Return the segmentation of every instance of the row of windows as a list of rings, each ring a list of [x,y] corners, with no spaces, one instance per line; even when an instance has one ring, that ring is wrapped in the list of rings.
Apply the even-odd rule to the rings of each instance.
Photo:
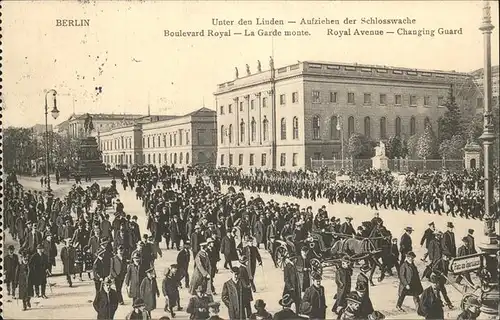
[[[280,166],[285,167],[287,164],[287,160],[286,153],[280,153]],[[260,162],[260,166],[267,166],[267,154],[262,152]],[[255,161],[255,154],[251,153],[253,154],[249,154],[248,163],[249,166],[256,166]],[[298,153],[292,153],[292,166],[298,166]],[[238,166],[244,166],[244,155],[239,153],[238,158]],[[220,154],[220,165],[223,166],[225,165],[225,154]],[[233,154],[229,154],[228,165],[230,166],[234,165],[233,160]]]
[[[104,155],[104,163],[127,164],[132,164],[132,155]],[[142,156],[143,163],[152,164],[156,164],[158,159],[158,164],[165,163],[167,162],[167,153],[163,153],[163,162],[162,159],[162,153],[156,154],[147,154]],[[188,152],[186,152],[184,157],[184,153],[170,153],[170,164],[178,164],[176,163],[183,164],[190,164],[190,156]]]
[[[312,103],[319,103],[325,102],[330,103],[338,103],[338,92],[331,91],[324,97],[322,96],[320,91],[314,90],[312,92]],[[403,102],[403,94],[395,94],[391,102],[388,101],[388,95],[382,92],[378,97],[378,105],[384,106],[391,103],[397,106],[402,106]],[[415,107],[420,104],[427,107],[432,106],[431,97],[427,96],[420,97],[416,95],[409,95],[409,106]],[[363,93],[363,105],[373,105],[372,93]],[[347,103],[352,105],[356,104],[356,96],[354,92],[347,92]],[[286,105],[286,94],[279,94],[279,101],[280,105]],[[437,106],[442,106],[445,104],[445,100],[443,96],[437,96]],[[299,97],[298,92],[292,92],[292,103],[298,103]],[[250,109],[254,110],[256,103],[254,99],[250,99]],[[262,101],[262,107],[267,107],[267,99],[265,96]],[[232,104],[228,104],[228,114],[233,112]],[[244,111],[244,102],[239,102],[240,111]],[[225,110],[224,106],[220,106],[220,113],[221,115],[225,114]]]
[[[330,140],[337,140],[341,139],[341,133],[342,125],[337,116],[332,116],[330,119]],[[314,140],[319,140],[322,138],[321,131],[321,120],[319,116],[314,116],[312,120],[312,131]],[[372,135],[372,122],[370,117],[365,117],[363,120],[363,135],[371,139]],[[387,121],[386,117],[381,117],[379,120],[379,135],[380,139],[387,139]],[[348,138],[355,132],[355,118],[351,115],[348,119]],[[410,119],[410,135],[418,134],[417,121],[413,115]],[[400,117],[396,117],[394,121],[395,135],[397,136],[401,135],[401,130],[402,126]],[[424,129],[431,124],[429,117],[424,118]]]
[[[416,107],[420,103],[424,106],[431,106],[431,96],[424,96],[419,98],[417,95],[409,95],[409,106]],[[338,92],[329,92],[324,102],[334,103],[338,102]],[[383,106],[389,104],[388,95],[384,93],[380,93],[378,97],[378,104]],[[320,91],[312,91],[312,103],[322,103],[323,101]],[[363,105],[372,105],[374,101],[373,101],[371,93],[363,93]],[[392,103],[397,106],[401,106],[403,103],[403,94],[395,94]],[[354,92],[347,92],[347,104],[356,104],[356,96]],[[444,105],[445,101],[443,96],[439,96],[437,99],[437,105],[440,106]]]
[[[116,139],[103,141],[101,143],[101,150],[110,150],[127,149],[125,148],[131,149],[132,147],[132,139],[130,138],[126,138],[122,137],[118,139]]]
[[[258,100],[256,99],[251,99],[250,98],[249,103],[250,110],[254,110],[255,108],[258,104]],[[293,92],[292,95],[292,103],[298,103],[299,101],[299,93],[297,92]],[[280,94],[279,99],[280,106],[281,105],[285,105],[286,103],[286,95],[284,94]],[[262,103],[262,108],[267,108],[268,106],[268,97],[263,97],[261,101]],[[245,105],[244,101],[240,101],[239,104],[239,111],[242,112],[244,111],[244,107]],[[228,103],[227,107],[227,111],[229,114],[233,113],[233,105]],[[227,112],[224,105],[220,105],[220,114],[223,115]]]
[[[340,140],[341,124],[337,116],[330,117],[330,140]],[[312,139],[319,140],[322,138],[321,131],[321,120],[319,116],[314,116],[312,120]],[[221,126],[220,137],[221,144],[225,143],[227,136],[229,143],[233,143],[233,127],[231,123],[227,129],[224,125]],[[379,119],[379,136],[382,140],[387,138],[387,120],[384,116]],[[372,137],[372,122],[370,117],[365,117],[363,125],[364,130],[363,134],[368,138]],[[299,139],[299,122],[297,116],[292,119],[292,139]],[[282,118],[280,122],[280,140],[287,140],[287,126],[286,119]],[[262,129],[263,141],[268,141],[269,135],[269,122],[266,118],[263,120]],[[348,136],[351,136],[355,131],[355,118],[351,115],[348,119]],[[410,117],[410,136],[418,133],[416,117]],[[250,127],[251,135],[251,142],[256,142],[256,120],[252,118]],[[398,117],[394,120],[395,134],[399,136],[401,133],[401,119]],[[240,142],[245,142],[245,122],[242,120],[240,124]],[[424,121],[424,128],[431,123],[427,116]]]
[[[143,137],[143,144],[144,148],[167,147],[167,134],[163,134],[156,137],[152,136]],[[177,132],[169,134],[169,146],[178,146],[176,145],[182,146],[185,141],[185,145],[190,145],[190,132],[185,132],[185,140],[183,140],[184,133],[183,135],[182,131],[184,130],[180,129],[178,134]]]

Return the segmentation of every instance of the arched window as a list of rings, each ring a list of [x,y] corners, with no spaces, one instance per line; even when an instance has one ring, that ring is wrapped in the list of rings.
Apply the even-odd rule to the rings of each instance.
[[[256,122],[254,118],[255,117],[252,117],[251,124],[251,140],[253,143],[256,139]]]
[[[355,127],[355,123],[353,115],[352,117],[351,115],[348,119],[348,135],[349,137],[354,133]]]
[[[170,164],[174,163],[173,162],[173,155],[174,154],[170,153]]]
[[[225,128],[223,124],[221,127],[220,138],[221,145],[222,144],[224,144],[224,135],[226,134],[225,132]]]
[[[269,135],[269,122],[266,117],[265,119],[264,117],[263,124],[263,139],[264,141],[268,141]]]
[[[177,164],[177,153],[174,153],[174,164]]]
[[[229,140],[229,143],[232,143],[233,129],[233,127],[231,123],[229,126],[228,136]]]
[[[428,116],[427,118],[426,116],[424,124],[424,129],[428,128],[426,127],[431,127],[432,129],[432,125]]]
[[[396,117],[395,122],[395,134],[396,136],[400,136],[401,134],[401,119],[398,117]]]
[[[334,140],[339,140],[340,138],[340,129],[341,129],[339,121],[337,116],[332,116],[330,122],[331,139]]]
[[[189,164],[189,154],[187,151],[186,156],[186,164]]]
[[[242,118],[240,125],[240,141],[243,142],[244,142],[245,138],[245,123]]]
[[[182,164],[183,160],[183,155],[182,151],[179,155],[179,163]]]
[[[151,156],[152,155],[148,154],[148,164],[151,163]]]
[[[386,119],[387,118],[384,117],[380,118],[380,139],[385,139],[387,138],[386,125]]]
[[[293,120],[293,139],[299,139],[299,126],[298,117],[294,117]]]
[[[314,116],[312,120],[313,138],[315,140],[321,139],[320,138],[320,117],[318,116]]]
[[[152,160],[153,158],[153,164],[156,163],[156,154],[153,154]]]
[[[364,120],[364,133],[365,137],[370,138],[371,136],[371,124],[370,117],[365,117]]]
[[[161,145],[161,138],[159,135],[157,138],[157,144],[159,148]]]
[[[286,140],[286,120],[287,119],[283,118],[281,120],[281,140]]]
[[[412,116],[410,120],[410,136],[417,134],[416,133],[416,120],[414,116]]]

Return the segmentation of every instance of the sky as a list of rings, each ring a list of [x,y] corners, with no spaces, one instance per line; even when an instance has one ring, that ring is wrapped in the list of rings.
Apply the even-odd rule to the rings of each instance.
[[[50,89],[58,90],[57,104],[61,116],[56,120],[50,119],[49,123],[58,124],[74,113],[147,113],[149,104],[152,114],[184,114],[204,106],[214,109],[215,101],[213,94],[218,83],[234,80],[234,68],[238,67],[240,76],[245,74],[245,65],[249,64],[252,71],[256,70],[257,60],[261,61],[263,69],[267,69],[269,57],[273,52],[276,68],[301,61],[316,60],[467,72],[483,67],[483,36],[479,28],[482,17],[482,1],[348,1],[324,1],[320,2],[298,1],[201,2],[163,1],[87,1],[55,1],[3,1],[2,6],[3,76],[4,126],[29,126],[44,122],[44,91]],[[344,30],[348,29],[396,31],[397,26],[371,25],[342,25],[343,20],[348,17],[352,19],[373,18],[416,18],[416,24],[404,26],[413,29],[462,29],[462,35],[408,36],[387,35],[381,36],[327,36],[327,29]],[[255,26],[256,18],[294,20],[318,18],[338,19],[342,24],[334,26],[314,25]],[[290,37],[251,37],[235,36],[234,32],[274,28],[281,30],[308,30],[312,36]],[[164,31],[228,30],[233,31],[233,37],[172,38],[164,36]],[[56,19],[91,19],[88,27],[56,27]],[[498,65],[498,25],[492,33],[492,65]],[[212,26],[212,18],[234,20],[235,26]],[[490,1],[493,24],[498,21],[498,2]],[[239,19],[253,20],[253,26],[237,26]],[[99,94],[95,87],[103,87]]]

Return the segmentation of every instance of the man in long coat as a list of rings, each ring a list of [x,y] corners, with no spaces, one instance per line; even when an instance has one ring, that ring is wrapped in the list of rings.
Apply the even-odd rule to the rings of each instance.
[[[46,287],[47,281],[47,275],[49,267],[49,263],[47,255],[43,252],[44,248],[42,244],[37,245],[37,251],[31,258],[29,264],[29,274],[30,282],[34,285],[34,290],[37,296],[40,297],[40,288],[41,290],[41,295],[43,298],[47,298],[45,294]]]
[[[231,270],[232,274],[232,278],[225,282],[223,286],[221,297],[222,302],[225,304],[228,310],[229,319],[245,319],[249,316],[245,314],[245,310],[243,307],[244,294],[243,293],[243,288],[239,278],[239,268],[233,267]]]
[[[249,237],[243,253],[248,261],[247,264],[247,270],[250,277],[250,284],[252,288],[252,291],[255,292],[256,291],[255,282],[255,276],[257,264],[258,263],[260,267],[262,264],[262,260],[259,252],[257,247],[254,245],[252,237]]]
[[[337,286],[337,292],[335,296],[335,302],[331,310],[339,315],[341,309],[345,308],[347,304],[347,296],[351,290],[351,283],[352,269],[350,266],[350,262],[348,258],[344,257],[341,262],[341,266],[337,270],[336,277],[335,281]]]
[[[455,236],[453,231],[454,227],[453,223],[448,221],[447,226],[448,230],[443,234],[442,244],[443,254],[447,256],[450,259],[456,257],[456,249]]]
[[[428,254],[429,246],[431,241],[434,237],[435,230],[435,226],[434,222],[432,222],[428,224],[429,226],[425,231],[421,239],[420,244],[422,247],[425,243],[425,249],[426,247],[427,251],[422,259],[422,261],[425,261],[429,253]]]
[[[188,270],[191,256],[190,250],[190,244],[185,242],[183,244],[182,250],[178,252],[177,259],[177,264],[179,275],[179,281],[181,281],[183,277],[185,280],[185,287],[189,289],[189,274]]]
[[[229,269],[227,268],[232,268],[232,261],[237,260],[238,258],[236,248],[236,242],[233,233],[228,233],[227,235],[222,238],[221,244],[220,251],[224,256],[225,257],[224,268]]]
[[[401,256],[400,263],[401,265],[404,261],[407,253],[412,251],[412,241],[411,234],[414,228],[410,227],[406,227],[405,230],[404,228],[405,232],[401,237],[400,242],[400,250]]]
[[[444,315],[443,304],[441,300],[438,288],[439,286],[439,280],[437,276],[433,274],[430,278],[432,285],[425,289],[422,294],[422,300],[420,304],[421,307],[419,311],[421,315],[430,320],[439,319],[444,319]]]
[[[309,251],[307,246],[303,246],[301,249],[301,253],[300,254],[297,258],[295,264],[297,270],[299,274],[300,284],[301,288],[304,293],[306,289],[310,287],[311,283],[310,279],[311,269],[310,258],[309,260],[308,253]]]
[[[116,255],[111,259],[110,272],[110,277],[114,280],[115,286],[118,296],[119,303],[124,304],[122,292],[122,288],[127,270],[126,260],[124,256],[124,250],[123,246],[118,246]]]
[[[209,256],[206,250],[207,242],[203,242],[205,243],[200,244],[200,250],[196,256],[194,262],[194,270],[193,275],[191,278],[190,288],[189,291],[191,295],[196,295],[196,288],[201,285],[205,293],[207,288],[207,283],[210,279],[211,271],[211,265]]]
[[[97,293],[93,303],[94,310],[97,312],[97,319],[108,320],[113,319],[116,311],[118,307],[118,295],[116,291],[111,288],[112,281],[109,277],[103,280],[102,287]]]
[[[296,312],[298,315],[300,307],[302,290],[300,282],[299,272],[298,272],[296,267],[290,258],[286,258],[285,261],[284,272],[283,270],[284,276],[284,282],[285,284],[282,296],[289,294],[293,300],[296,308]]]
[[[313,276],[313,285],[307,288],[302,298],[301,313],[308,315],[310,319],[326,319],[326,301],[324,288],[321,284],[321,275],[314,273]],[[307,308],[307,304],[310,308]],[[302,308],[306,307],[306,310]]]
[[[260,220],[256,222],[253,228],[254,235],[256,240],[256,244],[257,248],[260,248],[260,244],[264,242],[264,248],[267,248],[266,235],[266,227],[264,219],[265,219],[263,215],[260,218]]]
[[[156,309],[156,298],[160,296],[160,294],[155,276],[154,268],[151,268],[146,271],[147,276],[142,280],[140,287],[140,291],[139,295],[143,300],[145,304],[145,308],[151,316],[151,310]]]
[[[401,307],[405,297],[408,295],[413,296],[414,303],[416,308],[418,308],[419,296],[423,290],[419,274],[417,268],[414,263],[414,260],[416,256],[412,251],[406,254],[406,259],[400,267],[399,275],[400,281],[398,293],[399,295],[396,308],[401,311],[405,311]]]
[[[61,248],[60,257],[63,264],[63,273],[66,277],[68,283],[71,288],[72,286],[72,281],[71,277],[75,272],[74,268],[76,260],[76,249],[73,247],[72,242],[69,238],[67,241],[67,245]]]
[[[127,270],[124,281],[129,298],[132,298],[135,302],[140,296],[140,286],[141,282],[140,273],[140,256],[136,253],[132,258],[133,263],[130,263],[127,268]]]
[[[15,282],[15,278],[17,270],[19,266],[19,257],[14,252],[14,246],[9,244],[8,250],[8,254],[4,258],[4,276],[5,276],[4,280],[7,285],[8,296],[9,295],[15,296],[15,288],[16,290]]]
[[[20,263],[16,272],[14,280],[14,284],[18,289],[18,297],[23,303],[23,310],[26,310],[27,308],[31,308],[31,298],[33,295],[33,286],[29,277],[30,272],[30,268],[28,264],[28,257],[27,252],[21,255]]]

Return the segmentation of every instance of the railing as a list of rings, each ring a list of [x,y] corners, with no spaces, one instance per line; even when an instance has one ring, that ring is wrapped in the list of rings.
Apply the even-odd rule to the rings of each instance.
[[[315,170],[316,169],[326,168],[333,171],[339,171],[342,169],[352,171],[363,171],[372,168],[372,159],[346,159],[342,160],[334,159],[311,159],[311,169]]]

